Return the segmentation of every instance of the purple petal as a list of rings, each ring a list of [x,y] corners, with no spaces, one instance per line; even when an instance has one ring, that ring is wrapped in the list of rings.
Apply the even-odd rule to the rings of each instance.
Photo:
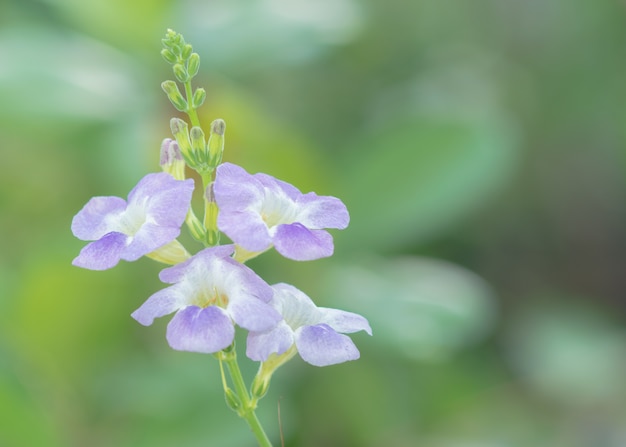
[[[152,324],[155,318],[161,317],[169,314],[185,306],[181,301],[180,297],[173,286],[159,291],[151,296],[136,310],[130,316],[144,326],[148,326]]]
[[[257,332],[263,332],[271,329],[282,320],[282,316],[270,305],[256,298],[250,297],[245,298],[231,299],[227,307],[227,311],[238,325],[247,330]]]
[[[106,215],[122,213],[126,207],[126,201],[118,197],[110,196],[105,197],[93,197],[74,217],[71,225],[71,229],[75,237],[82,240],[95,240],[99,239],[113,230],[107,224]]]
[[[172,284],[181,281],[185,278],[187,271],[200,262],[205,263],[213,262],[211,258],[224,258],[229,259],[230,255],[234,252],[234,245],[230,244],[205,249],[199,252],[191,258],[181,263],[168,268],[166,268],[159,273],[159,279],[163,282]]]
[[[262,185],[251,175],[242,168],[236,165],[229,163],[223,163],[217,167],[214,188],[215,199],[221,211],[238,210],[244,210],[252,206],[259,207],[262,202],[264,193]]]
[[[282,255],[288,258],[299,261],[304,261],[313,260],[330,256],[333,254],[334,248],[332,236],[327,232],[323,230],[310,230],[298,223],[292,224],[284,224],[276,227],[276,232],[274,236],[274,245],[277,251]]]
[[[259,213],[251,211],[229,211],[224,209],[220,209],[217,222],[218,228],[237,244],[249,251],[256,252],[265,250],[271,246],[271,238],[267,226],[261,217]]]
[[[176,350],[204,353],[215,353],[225,348],[231,344],[234,338],[234,327],[230,319],[221,308],[214,306],[203,308],[195,306],[189,306],[176,313],[168,325],[166,337],[170,346]]]
[[[273,284],[274,295],[272,303],[281,313],[287,324],[296,329],[302,326],[317,324],[324,321],[320,321],[320,312],[311,299],[303,292],[291,285],[283,283]]]
[[[322,323],[326,324],[336,331],[342,333],[351,333],[363,330],[370,335],[372,335],[372,331],[367,319],[358,314],[330,308],[318,308],[321,315],[320,320]]]
[[[254,175],[254,178],[258,180],[264,187],[268,189],[275,194],[280,195],[283,193],[292,200],[296,201],[302,194],[296,187],[286,182],[277,179],[269,175],[260,173]]]
[[[298,214],[296,220],[311,229],[319,229],[328,228],[343,229],[347,227],[349,222],[349,214],[346,207],[341,200],[330,196],[318,196],[314,193],[309,193],[300,197],[296,202],[301,206],[301,210]]]
[[[247,338],[247,343],[246,354],[249,359],[256,361],[265,361],[273,353],[280,355],[289,349],[294,344],[294,334],[290,327],[283,321],[270,331],[264,332],[250,332]]]
[[[360,355],[358,350],[348,336],[336,332],[331,328],[324,324],[312,326],[304,326],[296,331],[296,344],[299,354],[306,362],[316,366],[326,366],[352,360],[358,359]]]
[[[72,262],[73,265],[84,268],[94,270],[105,270],[114,267],[119,261],[126,246],[127,236],[121,233],[112,232],[97,240],[86,245]]]
[[[170,242],[180,235],[180,228],[162,227],[152,223],[147,223],[142,226],[133,237],[131,242],[123,253],[122,258],[128,261],[134,261],[145,255]]]
[[[143,179],[152,176],[142,187],[141,190],[136,191],[137,196],[137,200],[143,200],[147,198],[146,209],[147,213],[156,224],[165,227],[169,227],[180,228],[185,219],[189,208],[194,187],[194,183],[192,179],[182,181],[174,179],[171,175],[164,173],[150,174]],[[144,196],[139,196],[140,192]]]

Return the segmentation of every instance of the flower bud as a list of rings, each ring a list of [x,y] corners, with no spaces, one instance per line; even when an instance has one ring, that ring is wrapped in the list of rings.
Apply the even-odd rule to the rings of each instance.
[[[188,81],[189,80],[189,76],[185,68],[182,64],[178,63],[173,65],[173,71],[175,76],[180,82],[184,83]]]
[[[164,91],[168,97],[173,106],[178,110],[184,112],[188,109],[188,104],[182,95],[177,85],[174,81],[168,80],[162,83],[161,86]]]
[[[211,124],[210,134],[207,146],[208,148],[208,163],[211,168],[216,168],[221,163],[224,147],[225,122],[221,119],[216,119]]]
[[[187,70],[189,77],[192,78],[198,73],[200,64],[200,58],[198,54],[196,53],[192,53],[189,57],[188,61]]]
[[[203,103],[206,97],[206,93],[205,89],[201,88],[197,88],[194,93],[192,99],[191,104],[192,102],[192,107],[195,109],[199,108]]]
[[[160,164],[163,171],[168,173],[178,180],[185,180],[185,171],[184,173],[185,163],[177,142],[174,140],[168,138],[163,140],[161,147],[160,160]]]
[[[213,183],[210,183],[205,190],[205,207],[204,226],[207,230],[207,241],[210,246],[214,246],[219,244],[220,234],[217,225],[217,221],[219,210],[214,196],[213,187]]]
[[[177,142],[184,160],[190,167],[195,169],[198,163],[194,156],[194,155],[189,138],[188,130],[188,126],[186,122],[179,118],[172,118],[170,123],[171,130]]]
[[[206,146],[205,141],[205,135],[200,127],[194,126],[190,132],[191,145],[194,156],[200,163],[206,163],[206,157],[205,150]]]
[[[182,41],[183,45],[181,53],[184,60],[186,60],[191,56],[192,52],[192,45],[188,44],[184,44],[184,40],[183,43]]]
[[[160,51],[162,56],[168,63],[173,64],[177,62],[177,58],[175,54],[170,50],[166,48]]]

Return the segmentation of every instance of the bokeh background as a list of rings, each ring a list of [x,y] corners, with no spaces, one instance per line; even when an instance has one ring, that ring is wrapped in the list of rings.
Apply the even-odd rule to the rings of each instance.
[[[159,87],[172,73],[159,55],[161,39],[168,27],[183,33],[203,59],[196,83],[208,89],[207,101],[200,111],[205,126],[219,116],[227,121],[226,160],[291,181],[303,190],[342,197],[351,212],[351,227],[335,234],[336,256],[309,263],[291,263],[270,252],[250,263],[268,282],[292,282],[322,305],[361,313],[370,320],[375,336],[353,335],[362,355],[360,361],[319,369],[295,359],[276,373],[270,392],[260,405],[260,419],[279,446],[279,414],[286,446],[425,447],[616,447],[626,445],[626,182],[626,5],[625,1],[551,0],[316,0],[137,0],[2,0],[0,8],[0,447],[253,446],[254,442],[244,423],[224,406],[217,363],[213,357],[172,351],[163,338],[168,317],[145,329],[128,315],[161,286],[156,275],[163,266],[145,259],[104,272],[85,271],[69,265],[83,244],[70,235],[71,218],[92,195],[125,195],[146,172],[158,170],[158,150],[174,111]],[[252,377],[256,365],[245,362],[245,376]]]

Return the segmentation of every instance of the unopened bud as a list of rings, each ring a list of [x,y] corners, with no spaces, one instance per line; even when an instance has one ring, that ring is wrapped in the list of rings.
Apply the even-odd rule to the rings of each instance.
[[[189,138],[188,127],[186,122],[179,118],[172,118],[170,121],[171,130],[177,142],[183,157],[188,165],[194,169],[197,165],[197,161],[194,156]]]
[[[207,231],[206,235],[209,246],[214,246],[219,244],[220,234],[217,225],[217,221],[219,210],[215,198],[213,188],[213,182],[207,186],[205,193],[205,207],[204,226]]]
[[[183,112],[188,110],[188,104],[182,95],[177,85],[174,81],[168,80],[162,83],[161,86],[170,101],[174,106],[178,110]]]
[[[160,160],[160,164],[163,171],[168,173],[178,180],[185,180],[185,171],[184,173],[185,163],[177,142],[174,140],[168,138],[163,140],[161,147]]]
[[[188,61],[187,70],[189,77],[192,78],[198,73],[200,64],[200,58],[198,54],[196,53],[192,53],[189,57]]]
[[[189,76],[185,68],[182,64],[178,63],[177,63],[173,65],[173,71],[175,76],[179,81],[183,83],[188,81],[189,80]]]
[[[201,162],[205,162],[205,146],[206,148],[205,139],[205,135],[200,127],[196,126],[192,127],[190,132],[191,146],[194,153],[194,157]]]
[[[216,119],[211,124],[211,129],[207,147],[208,145],[208,163],[211,168],[216,168],[221,163],[224,147],[225,122],[221,119]]]
[[[199,108],[203,103],[206,97],[206,93],[205,89],[201,88],[197,88],[194,93],[192,97],[192,107],[195,109]]]
[[[192,45],[188,44],[184,44],[181,51],[183,60],[186,60],[191,56],[192,52]]]
[[[162,56],[168,63],[173,64],[177,62],[177,58],[175,54],[170,50],[166,48],[160,51]]]

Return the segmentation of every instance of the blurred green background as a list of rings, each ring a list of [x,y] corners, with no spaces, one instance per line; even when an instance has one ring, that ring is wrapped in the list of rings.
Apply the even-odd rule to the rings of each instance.
[[[351,212],[351,226],[335,234],[336,256],[309,263],[292,263],[270,252],[250,263],[268,282],[292,282],[322,305],[361,313],[370,320],[375,335],[354,334],[362,359],[320,370],[296,359],[276,372],[270,392],[260,405],[260,419],[279,446],[279,411],[286,446],[495,447],[626,446],[626,158],[626,3],[615,0],[414,0],[233,0],[229,1],[171,0],[2,0],[0,12],[0,446],[151,446],[254,446],[245,424],[224,406],[216,360],[209,356],[171,351],[164,338],[167,317],[144,329],[128,315],[161,286],[156,275],[162,266],[145,259],[104,272],[85,271],[69,265],[84,243],[71,237],[70,220],[92,195],[125,195],[146,172],[158,170],[158,150],[173,112],[159,85],[172,75],[159,54],[160,40],[168,27],[183,33],[203,59],[197,83],[207,89],[207,103],[200,111],[205,126],[219,116],[227,121],[226,159],[243,165],[249,172],[267,172],[310,191],[342,197]],[[250,379],[256,366],[246,362],[244,374]]]

